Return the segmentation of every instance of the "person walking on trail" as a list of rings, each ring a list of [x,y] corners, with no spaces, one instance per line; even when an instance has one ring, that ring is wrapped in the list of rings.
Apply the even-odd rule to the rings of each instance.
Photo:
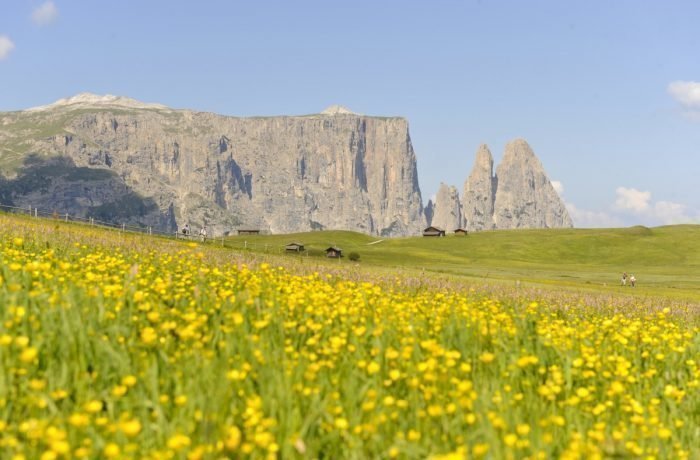
[[[183,228],[182,231],[183,234],[186,235],[186,236],[190,234],[190,227],[188,223],[186,223]]]
[[[630,276],[630,286],[634,288],[636,284],[636,279],[634,275],[632,273]]]
[[[205,242],[207,236],[207,232],[205,227],[202,227],[200,231],[200,238],[201,242]]]
[[[624,286],[626,286],[627,279],[627,275],[625,271],[622,275],[621,281],[621,285]]]

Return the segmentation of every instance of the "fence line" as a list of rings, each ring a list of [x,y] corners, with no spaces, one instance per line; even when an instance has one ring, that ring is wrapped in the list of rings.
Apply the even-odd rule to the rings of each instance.
[[[184,234],[178,231],[170,232],[164,232],[150,227],[142,227],[103,221],[90,217],[81,217],[55,211],[50,212],[29,206],[21,207],[0,204],[0,209],[11,213],[28,215],[35,218],[44,218],[58,220],[65,222],[71,222],[123,232],[139,233],[177,239],[183,239],[193,241],[202,241],[199,234]],[[255,251],[259,249],[267,253],[279,254],[287,252],[284,247],[265,243],[257,243],[245,241],[226,240],[225,235],[219,236],[207,236],[203,241],[234,249]],[[299,252],[299,257],[309,257],[313,251],[308,250]]]
[[[139,233],[177,239],[202,242],[201,235],[192,233],[184,234],[179,231],[167,232],[162,231],[148,227],[142,227],[103,221],[90,217],[83,217],[72,215],[68,213],[59,213],[55,211],[50,212],[29,206],[25,207],[20,207],[0,204],[0,210],[11,213],[28,215],[35,218],[42,218],[58,220],[65,222],[70,222],[112,230],[123,232]],[[220,236],[208,236],[202,241],[204,242],[234,249],[251,250],[257,249],[257,245],[246,241],[240,242],[227,241],[224,234]],[[271,245],[265,243],[265,252],[268,252],[268,245],[270,253],[284,253],[284,248]],[[299,254],[308,256],[308,254],[301,253]]]
[[[165,232],[151,227],[128,225],[124,223],[120,224],[99,220],[92,217],[83,217],[72,215],[68,213],[59,213],[56,211],[48,211],[29,206],[25,207],[20,207],[0,204],[0,210],[11,213],[28,215],[37,218],[48,218],[65,222],[71,222],[125,232],[139,233],[151,235],[155,235],[177,239],[182,238],[194,240],[199,239],[199,235],[184,235],[177,232]],[[207,240],[212,240],[211,236],[204,239]],[[223,235],[222,237],[222,247],[223,245]]]

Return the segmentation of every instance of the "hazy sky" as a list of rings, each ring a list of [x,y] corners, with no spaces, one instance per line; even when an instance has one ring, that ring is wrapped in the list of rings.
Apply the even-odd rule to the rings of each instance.
[[[317,113],[332,104],[341,104],[360,114],[406,116],[418,159],[420,186],[426,202],[442,182],[462,188],[479,145],[487,142],[498,163],[506,142],[517,137],[527,138],[552,180],[558,183],[577,226],[659,225],[665,223],[700,222],[700,25],[700,1],[378,1],[190,1],[0,0],[0,111],[33,107],[82,92],[123,95],[146,101],[237,116]]]

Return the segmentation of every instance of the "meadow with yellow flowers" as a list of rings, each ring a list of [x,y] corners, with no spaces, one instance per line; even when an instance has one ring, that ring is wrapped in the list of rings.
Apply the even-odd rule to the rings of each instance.
[[[700,338],[693,311],[614,304],[592,305],[583,298],[528,298],[437,285],[410,287],[406,283],[372,282],[372,272],[345,275],[336,268],[299,271],[279,258],[249,259],[229,250],[118,233],[11,216],[0,216],[0,457],[17,459],[110,458],[408,458],[682,458],[700,458]]]

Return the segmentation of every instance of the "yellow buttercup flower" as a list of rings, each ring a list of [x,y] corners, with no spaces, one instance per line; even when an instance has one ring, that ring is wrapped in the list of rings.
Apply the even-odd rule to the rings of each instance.
[[[131,420],[127,420],[120,423],[120,430],[128,437],[133,437],[137,435],[141,432],[142,428],[141,422],[135,418]]]
[[[121,449],[120,448],[117,444],[113,443],[110,443],[106,444],[103,450],[103,455],[107,458],[117,458],[119,457],[121,453]]]

